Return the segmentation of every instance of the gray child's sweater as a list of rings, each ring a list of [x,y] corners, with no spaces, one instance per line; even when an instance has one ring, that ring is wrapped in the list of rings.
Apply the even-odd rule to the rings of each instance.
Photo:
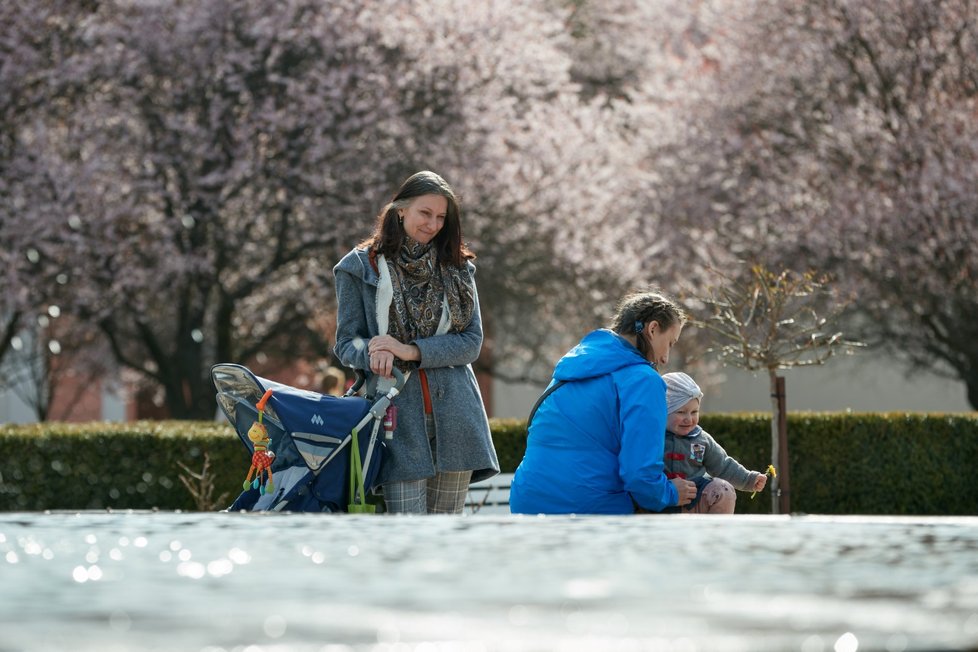
[[[747,469],[735,459],[729,456],[719,443],[698,425],[690,434],[684,437],[667,431],[665,441],[664,466],[668,478],[680,477],[694,481],[704,477],[725,479],[736,489],[743,491],[753,490],[754,483],[761,474]]]

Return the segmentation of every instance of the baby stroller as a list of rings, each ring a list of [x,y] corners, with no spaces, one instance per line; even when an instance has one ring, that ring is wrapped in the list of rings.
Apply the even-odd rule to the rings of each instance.
[[[385,425],[385,438],[391,438],[395,425],[386,415],[393,399],[403,387],[405,377],[396,369],[393,385],[375,401],[354,394],[365,384],[362,374],[343,397],[328,396],[296,388],[259,377],[243,366],[235,364],[216,364],[211,370],[219,406],[251,454],[265,450],[265,446],[252,441],[248,434],[256,422],[263,423],[267,433],[267,448],[270,460],[268,485],[260,483],[261,469],[253,486],[249,484],[251,473],[245,483],[246,488],[227,510],[236,511],[373,512],[374,506],[366,502],[365,489],[373,486],[386,447],[379,435],[381,425]],[[373,425],[368,434],[364,431],[372,421]]]

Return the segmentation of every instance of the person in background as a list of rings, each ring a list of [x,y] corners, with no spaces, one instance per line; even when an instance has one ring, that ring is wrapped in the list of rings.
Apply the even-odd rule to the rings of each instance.
[[[347,382],[346,375],[343,370],[334,366],[330,365],[324,367],[321,373],[321,380],[319,384],[319,390],[322,394],[340,397],[345,393]]]
[[[766,488],[767,476],[764,472],[750,471],[729,455],[715,439],[698,425],[701,403],[704,394],[692,378],[685,373],[674,372],[663,375],[667,390],[666,395],[668,415],[666,430],[664,460],[666,474],[670,479],[681,478],[692,481],[697,487],[696,497],[689,503],[681,507],[670,508],[666,511],[703,514],[734,514],[736,502],[736,490],[758,492]]]
[[[378,214],[373,234],[348,254],[333,268],[338,306],[335,352],[342,364],[387,380],[396,366],[408,379],[393,404],[397,409],[395,433],[388,447],[378,476],[388,513],[461,513],[469,483],[491,477],[500,471],[484,406],[471,363],[478,358],[484,338],[475,279],[474,254],[463,244],[458,200],[450,185],[435,172],[423,171],[410,176]]]
[[[680,306],[656,290],[627,295],[620,302],[610,328],[592,331],[557,362],[551,383],[530,416],[526,453],[514,475],[510,493],[510,512],[556,514],[632,514],[638,508],[658,512],[670,506],[687,504],[695,495],[695,484],[678,478],[669,481],[663,470],[663,446],[667,415],[665,385],[657,372],[657,366],[667,364],[671,348],[678,340],[686,318]]]

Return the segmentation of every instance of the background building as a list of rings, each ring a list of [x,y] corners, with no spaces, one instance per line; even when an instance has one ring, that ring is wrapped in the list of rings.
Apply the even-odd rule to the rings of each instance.
[[[971,412],[963,383],[926,372],[910,373],[892,361],[881,359],[873,352],[833,359],[823,366],[791,369],[780,372],[785,378],[788,412],[811,411],[896,412]],[[723,381],[713,386],[704,386],[703,412],[767,412],[771,410],[769,380],[766,374],[748,372],[730,367],[722,369]],[[511,384],[496,382],[493,409],[496,417],[525,418],[544,387],[530,384]]]

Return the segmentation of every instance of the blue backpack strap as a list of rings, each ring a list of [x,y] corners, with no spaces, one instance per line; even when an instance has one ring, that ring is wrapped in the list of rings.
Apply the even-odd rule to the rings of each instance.
[[[529,431],[529,427],[536,412],[546,398],[558,388],[568,382],[564,380],[558,380],[545,391],[538,399],[532,408],[528,418],[526,426],[527,432]]]

